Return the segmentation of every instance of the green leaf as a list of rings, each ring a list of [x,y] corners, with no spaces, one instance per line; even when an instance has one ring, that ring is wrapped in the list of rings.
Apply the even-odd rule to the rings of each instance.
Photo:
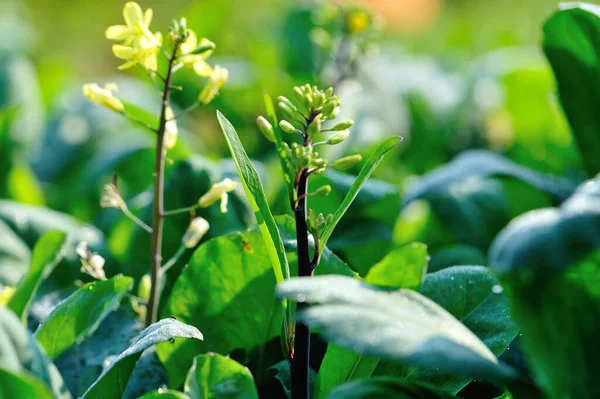
[[[278,283],[290,277],[290,273],[284,247],[276,224],[270,209],[259,177],[244,149],[234,128],[228,120],[217,110],[217,116],[235,163],[243,186],[253,211],[254,211],[257,222],[268,250],[275,276]]]
[[[361,380],[345,384],[334,390],[326,399],[450,399],[454,397],[446,392],[435,387],[423,383],[411,382],[399,379],[381,377],[365,380]]]
[[[374,285],[391,288],[407,288],[417,290],[421,285],[427,271],[428,257],[426,245],[419,243],[414,243],[393,250],[378,263],[371,268],[365,278],[365,281]]]
[[[190,399],[190,397],[186,394],[178,391],[172,390],[159,389],[159,390],[155,392],[147,393],[138,399]]]
[[[21,239],[4,221],[0,220],[0,236],[3,238],[0,241],[0,284],[11,286],[15,286],[23,276],[27,273],[27,269],[31,259],[31,252],[29,248]]]
[[[329,222],[324,230],[321,238],[322,248],[324,248],[332,234],[335,228],[354,200],[363,186],[382,160],[385,154],[393,148],[401,139],[398,135],[385,140],[375,151],[364,165],[356,178],[356,179],[339,207],[333,215],[333,219],[330,223]]]
[[[163,342],[172,341],[176,338],[188,338],[202,341],[203,337],[199,330],[172,318],[167,318],[159,321],[147,327],[131,345],[112,362],[112,363],[88,389],[84,394],[82,398],[121,398],[126,391],[127,385],[135,366],[143,351],[152,346]]]
[[[575,188],[574,184],[565,179],[555,177],[528,169],[490,151],[482,150],[472,150],[460,154],[449,163],[427,174],[411,186],[404,198],[404,206],[417,199],[428,199],[444,191],[450,186],[474,177],[482,178],[490,176],[506,176],[520,180],[561,200],[569,196]]]
[[[38,340],[51,358],[55,358],[72,346],[81,342],[88,336],[93,333],[103,319],[118,306],[121,300],[131,289],[134,281],[129,277],[117,276],[110,279],[86,284],[58,305],[38,328],[35,334]]]
[[[34,249],[32,257],[31,266],[28,273],[22,281],[20,282],[8,303],[8,307],[14,311],[24,322],[26,322],[28,309],[43,278],[47,277],[62,258],[62,252],[66,239],[66,234],[58,231],[48,232],[38,240]]]
[[[600,327],[595,321],[600,317],[600,293],[597,283],[600,277],[600,180],[595,179],[583,183],[574,194],[558,208],[549,208],[532,211],[517,218],[500,233],[490,249],[490,262],[498,274],[511,299],[512,312],[523,333],[522,340],[535,380],[550,398],[594,398],[600,396],[600,388],[597,383],[597,372],[600,368],[600,353],[595,349]]]
[[[426,272],[428,259],[427,249],[424,244],[414,243],[394,250],[378,263],[372,267],[365,279],[368,283],[381,286],[395,288],[407,288],[416,290],[420,287]],[[379,361],[379,358],[359,354],[350,349],[343,348],[333,344],[329,344],[318,374],[315,390],[315,397],[319,399],[323,398],[337,386],[352,380],[371,377]]]
[[[42,349],[38,343],[26,329],[16,315],[10,310],[4,306],[0,306],[0,364],[3,369],[21,376],[27,373],[37,377],[50,388],[56,398],[67,399],[72,398],[58,370]],[[0,384],[0,393],[2,388],[2,384]]]
[[[437,368],[450,373],[474,376],[481,378],[500,380],[514,376],[512,370],[500,365],[492,352],[469,330],[444,309],[419,293],[405,289],[390,292],[345,276],[327,276],[308,279],[296,278],[278,285],[278,296],[305,300],[318,303],[299,313],[298,320],[319,329],[324,338],[335,344],[354,350],[359,353],[402,362],[410,365]]]
[[[218,399],[222,398],[235,399],[258,399],[258,394],[254,382],[253,376],[247,368],[228,358],[218,354],[211,353],[211,354],[200,355],[194,358],[194,363],[187,376],[184,387],[184,392],[189,395],[192,399]]]
[[[600,104],[600,6],[583,3],[562,3],[559,8],[544,25],[543,49],[552,67],[557,81],[560,100],[570,125],[581,154],[585,167],[589,175],[593,176],[600,172],[600,160],[597,155],[600,148],[600,137],[597,133],[600,128],[600,116],[597,111]]]
[[[437,303],[459,320],[483,342],[496,357],[500,356],[520,331],[509,311],[509,303],[498,282],[491,274],[487,268],[480,266],[455,266],[427,275],[420,292],[425,296]],[[441,387],[455,395],[472,380],[442,373],[434,369],[423,369],[412,373],[410,377],[431,383]]]
[[[37,379],[33,377],[25,375],[17,375],[9,371],[0,368],[0,398],[24,398],[47,399],[53,399],[53,395],[43,383]]]

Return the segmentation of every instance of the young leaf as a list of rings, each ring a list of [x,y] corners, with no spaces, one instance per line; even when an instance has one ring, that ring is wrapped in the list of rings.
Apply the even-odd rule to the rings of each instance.
[[[172,318],[168,318],[159,321],[147,327],[133,343],[122,353],[115,359],[109,367],[105,369],[98,379],[92,384],[84,394],[82,398],[121,398],[125,392],[129,380],[137,362],[143,351],[152,346],[159,343],[174,340],[176,337],[202,340],[203,336],[197,328],[183,323]]]
[[[62,249],[66,239],[66,234],[58,231],[53,231],[46,234],[39,239],[33,251],[31,265],[27,274],[17,287],[14,293],[8,303],[8,307],[12,310],[26,323],[27,311],[43,278],[49,275],[62,258]]]
[[[278,229],[270,209],[258,174],[254,168],[244,149],[234,128],[228,120],[217,110],[217,116],[235,163],[243,186],[251,206],[255,214],[256,219],[267,248],[277,282],[279,283],[290,277],[289,267],[284,248]]]
[[[600,34],[600,8],[597,4],[573,3],[560,3],[559,8],[549,20],[545,23],[543,45],[544,51],[551,65],[558,84],[558,90],[561,103],[569,122],[586,169],[589,175],[593,176],[600,172],[600,158],[596,155],[600,149],[600,137],[598,133],[600,126],[600,116],[597,111],[600,106],[600,48],[598,44],[598,38]]]
[[[16,373],[21,377],[24,373],[28,373],[37,377],[51,389],[54,397],[62,399],[69,399],[71,396],[58,370],[42,349],[38,343],[26,329],[16,315],[6,307],[0,306],[0,367],[7,371]],[[3,383],[0,383],[0,398],[5,397],[1,395]],[[26,396],[6,396],[10,398],[13,397],[28,397]]]
[[[421,383],[407,381],[399,379],[380,377],[366,380],[362,380],[348,383],[341,386],[334,390],[326,399],[450,399],[455,397],[446,392],[433,386]]]
[[[258,399],[258,394],[255,386],[253,377],[249,370],[235,361],[231,359],[215,353],[204,354],[195,357],[193,365],[188,373],[184,387],[184,392],[189,395],[192,399],[217,399],[221,398],[240,399]]]
[[[24,398],[47,399],[53,399],[53,395],[43,383],[37,379],[33,377],[25,375],[17,375],[9,371],[0,368],[0,398]]]
[[[186,394],[178,391],[172,390],[160,389],[158,391],[147,393],[138,399],[192,399]]]
[[[427,249],[424,244],[415,243],[394,250],[378,263],[372,267],[365,279],[368,283],[397,289],[402,288],[417,290],[421,285],[427,269],[428,258]],[[335,387],[352,380],[371,377],[379,361],[379,358],[360,354],[348,349],[330,343],[318,373],[315,391],[315,399],[324,399]]]
[[[450,373],[467,375],[496,380],[503,380],[513,376],[513,371],[500,365],[492,352],[469,330],[444,309],[420,294],[411,290],[386,291],[351,278],[340,276],[327,276],[308,279],[295,278],[278,286],[278,296],[299,299],[318,303],[299,313],[297,319],[320,330],[322,335],[331,342],[363,354],[399,361],[411,365],[438,368]]]
[[[129,277],[117,276],[108,280],[104,280],[86,284],[59,304],[39,327],[35,333],[36,337],[51,358],[55,358],[72,346],[80,342],[88,336],[93,333],[103,319],[118,306],[121,300],[131,289],[134,281]]]
[[[374,152],[362,168],[353,184],[342,203],[333,215],[333,219],[325,228],[321,240],[320,253],[322,251],[335,228],[354,200],[362,187],[382,160],[384,155],[396,145],[401,139],[398,135],[385,140]]]

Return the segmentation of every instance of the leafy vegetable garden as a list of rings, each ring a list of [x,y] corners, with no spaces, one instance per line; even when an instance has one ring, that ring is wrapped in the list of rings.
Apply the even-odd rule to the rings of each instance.
[[[326,9],[311,36],[323,53],[336,52],[333,77],[321,79],[291,86],[282,93],[253,92],[251,101],[259,103],[251,142],[269,146],[269,158],[252,160],[236,127],[241,118],[225,108],[209,119],[221,132],[231,158],[219,159],[196,156],[179,134],[187,117],[231,94],[224,90],[236,71],[211,61],[220,47],[189,27],[186,18],[174,19],[164,34],[154,30],[153,11],[130,1],[123,6],[123,22],[105,30],[120,70],[135,69],[152,82],[144,89],[155,108],[122,98],[116,84],[84,83],[82,98],[65,106],[32,163],[21,153],[25,102],[15,105],[3,99],[0,117],[0,317],[0,398],[289,398],[296,399],[387,398],[416,399],[453,398],[599,398],[600,354],[595,343],[600,333],[600,182],[596,176],[600,171],[600,5],[563,3],[543,26],[543,48],[555,78],[557,95],[572,135],[543,147],[544,155],[521,164],[511,157],[471,144],[447,163],[445,143],[431,137],[452,124],[434,123],[419,101],[410,102],[415,126],[425,133],[407,138],[389,134],[365,146],[346,146],[367,126],[344,117],[346,104],[338,89],[351,80],[377,31],[376,20],[366,8],[335,5]],[[112,133],[103,145],[80,145],[59,131],[84,123]],[[400,180],[402,162],[411,166],[410,184]],[[568,173],[556,166],[561,156],[574,162]],[[132,126],[139,142],[119,142]],[[336,46],[326,39],[341,35]],[[377,107],[390,100],[379,97]],[[442,160],[432,166],[428,158]]]

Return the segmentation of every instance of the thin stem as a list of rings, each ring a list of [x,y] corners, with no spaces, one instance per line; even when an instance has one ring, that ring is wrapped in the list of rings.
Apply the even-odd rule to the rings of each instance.
[[[170,216],[179,214],[186,213],[193,211],[199,207],[199,205],[197,204],[193,204],[195,205],[190,206],[167,211],[163,212],[164,217],[165,216]]]
[[[179,259],[185,252],[187,248],[185,245],[181,244],[177,251],[176,252],[170,260],[161,267],[161,272],[163,275],[173,266],[174,266]]]
[[[291,361],[291,399],[309,399],[310,339],[310,330],[308,326],[302,323],[297,323],[295,329],[294,349]],[[307,216],[307,206],[306,195],[308,178],[308,174],[306,168],[300,172],[296,187],[298,201],[294,210],[296,226],[297,245],[298,257],[298,277],[312,277],[313,268],[309,254]],[[299,302],[297,305],[297,312],[307,307],[307,303]]]
[[[173,48],[173,52],[170,56],[162,99],[159,127],[157,131],[157,140],[155,156],[154,189],[154,193],[151,244],[151,290],[150,297],[148,302],[146,324],[149,325],[157,321],[162,273],[161,269],[162,255],[162,247],[164,216],[164,171],[166,152],[164,146],[164,138],[166,122],[167,122],[166,111],[169,106],[171,90],[171,84],[173,73],[173,65],[179,45],[177,43]]]
[[[139,226],[151,234],[153,230],[152,229],[152,228],[145,223],[131,212],[127,207],[123,207],[122,211],[127,217]]]
[[[157,129],[146,123],[141,120],[133,115],[124,111],[123,110],[123,115],[129,119],[131,121],[141,126],[154,132],[157,132]]]
[[[198,101],[196,101],[196,102],[186,108],[175,115],[171,120],[180,118],[182,116],[194,110],[200,106],[203,105]]]

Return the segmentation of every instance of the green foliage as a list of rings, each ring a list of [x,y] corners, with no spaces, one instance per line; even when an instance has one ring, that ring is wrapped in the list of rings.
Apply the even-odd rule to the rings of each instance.
[[[0,368],[0,397],[5,398],[27,398],[52,399],[53,396],[46,386],[38,380],[30,376],[19,376],[6,370]]]
[[[523,332],[523,340],[536,381],[550,398],[590,398],[598,395],[598,390],[595,381],[598,368],[598,354],[593,343],[599,332],[597,324],[592,322],[600,313],[600,302],[597,287],[592,283],[598,279],[600,271],[598,260],[598,229],[600,192],[597,180],[591,180],[581,185],[575,193],[558,208],[543,209],[530,212],[518,218],[499,234],[490,251],[490,260],[509,292],[513,313]],[[574,343],[587,347],[586,351],[573,351]],[[561,328],[557,329],[555,324],[558,319],[561,323]]]
[[[600,32],[600,6],[586,3],[563,3],[545,24],[543,28],[544,32],[543,48],[555,74],[561,103],[567,117],[586,169],[590,178],[600,172],[600,162],[595,154],[600,145],[600,140],[597,134],[600,123],[600,118],[597,112],[597,93],[600,92],[600,52],[598,40],[598,32]]]
[[[404,381],[400,379],[384,378],[379,377],[367,380],[361,380],[345,384],[334,390],[326,399],[421,399],[446,399],[453,398],[453,396],[433,386],[420,383]]]
[[[47,233],[38,240],[32,254],[32,262],[28,273],[19,284],[8,303],[8,307],[13,310],[25,323],[28,309],[43,278],[47,277],[55,266],[61,260],[63,247],[65,243],[66,237],[64,233],[57,231]]]
[[[22,396],[16,394],[19,389],[32,389],[40,391],[39,395],[43,395],[44,391],[50,389],[54,397],[62,399],[72,398],[67,389],[59,372],[39,344],[25,328],[17,316],[10,310],[0,305],[0,373],[5,373],[1,378],[0,390],[4,388],[10,392],[13,388],[16,396],[9,396],[5,390],[3,397],[38,397],[26,395],[23,390]]]
[[[137,362],[144,350],[159,343],[172,341],[176,338],[185,338],[198,340],[202,340],[203,336],[197,328],[188,325],[171,318],[160,320],[160,321],[146,328],[129,347],[114,360],[109,367],[105,369],[98,379],[92,384],[84,394],[82,398],[112,398],[123,397],[129,380]]]
[[[252,375],[248,369],[233,360],[217,354],[212,353],[195,357],[185,382],[185,393],[189,395],[192,399],[216,399],[220,398],[243,399],[258,399],[258,396]]]
[[[86,284],[59,304],[48,316],[36,330],[35,335],[37,339],[51,358],[55,358],[72,346],[81,342],[88,336],[93,333],[103,319],[118,306],[123,297],[132,289],[133,281],[130,277],[117,276],[111,279]]]

